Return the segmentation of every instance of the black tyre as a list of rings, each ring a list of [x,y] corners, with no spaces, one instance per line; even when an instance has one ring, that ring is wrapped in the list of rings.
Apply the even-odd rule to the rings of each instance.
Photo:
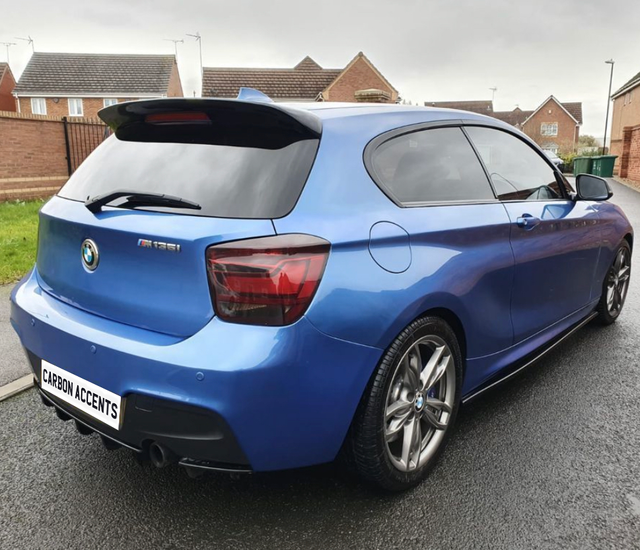
[[[398,491],[408,489],[423,480],[435,463],[446,444],[459,407],[463,374],[461,353],[455,334],[447,323],[436,317],[424,317],[413,322],[399,335],[385,353],[361,401],[345,445],[350,464],[363,478],[387,490]]]
[[[605,277],[601,298],[597,307],[599,322],[605,325],[609,325],[616,321],[620,314],[625,302],[629,286],[631,270],[631,249],[627,241],[623,240],[616,253],[612,264]]]

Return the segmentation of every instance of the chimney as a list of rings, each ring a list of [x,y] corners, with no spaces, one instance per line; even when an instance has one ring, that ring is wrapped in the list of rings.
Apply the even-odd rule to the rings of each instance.
[[[375,103],[387,103],[391,101],[391,93],[378,89],[367,89],[365,90],[359,90],[355,92],[355,98],[356,102]]]

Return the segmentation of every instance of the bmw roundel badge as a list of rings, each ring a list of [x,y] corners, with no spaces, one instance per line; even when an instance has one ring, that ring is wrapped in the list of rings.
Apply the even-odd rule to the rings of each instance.
[[[88,270],[93,271],[97,268],[99,261],[99,255],[98,248],[95,242],[90,239],[85,239],[82,244],[81,251],[82,260],[84,265]]]

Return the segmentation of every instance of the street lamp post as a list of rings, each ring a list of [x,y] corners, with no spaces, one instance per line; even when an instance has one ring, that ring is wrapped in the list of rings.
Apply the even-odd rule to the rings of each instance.
[[[605,123],[603,143],[603,149],[602,153],[605,154],[606,150],[606,144],[608,124],[609,113],[611,98],[612,83],[615,60],[611,59],[604,62],[611,65],[610,78],[609,88],[607,100],[607,105]]]

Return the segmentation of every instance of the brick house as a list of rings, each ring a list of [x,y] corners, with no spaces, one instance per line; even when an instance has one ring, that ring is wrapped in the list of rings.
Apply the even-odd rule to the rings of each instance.
[[[285,68],[272,69],[258,68],[204,68],[202,97],[236,98],[240,88],[247,87],[256,89],[266,94],[275,101],[332,101],[349,102],[358,101],[394,103],[398,101],[398,92],[361,51],[342,69],[329,69],[323,68],[308,56],[291,69]]]
[[[0,62],[0,111],[16,111],[16,104],[12,94],[16,84],[12,73],[8,63]]]
[[[624,128],[640,125],[640,72],[628,81],[611,96],[613,103],[613,110],[611,130],[611,137],[610,150],[611,154],[619,156],[616,160],[616,172],[618,171],[623,150],[623,146]]]
[[[76,54],[35,52],[31,58],[13,92],[19,113],[55,116],[84,117],[95,117],[100,109],[111,104],[134,99],[165,97],[182,97],[183,93],[175,56],[169,55]]]
[[[550,96],[534,110],[523,110],[518,107],[511,111],[494,111],[492,101],[461,101],[425,102],[425,106],[433,106],[441,108],[449,108],[470,111],[491,116],[515,126],[534,140],[541,148],[555,152],[572,152],[577,149],[579,137],[579,129],[582,124],[582,104],[579,102],[561,103],[554,96]]]

